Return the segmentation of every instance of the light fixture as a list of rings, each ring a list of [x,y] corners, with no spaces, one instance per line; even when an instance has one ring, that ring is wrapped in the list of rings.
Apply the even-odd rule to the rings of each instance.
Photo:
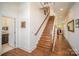
[[[63,11],[63,8],[61,8],[60,11]]]

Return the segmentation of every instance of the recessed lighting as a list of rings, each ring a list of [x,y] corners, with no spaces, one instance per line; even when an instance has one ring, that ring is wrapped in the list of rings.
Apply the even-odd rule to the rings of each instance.
[[[63,11],[63,8],[61,8],[60,11]]]

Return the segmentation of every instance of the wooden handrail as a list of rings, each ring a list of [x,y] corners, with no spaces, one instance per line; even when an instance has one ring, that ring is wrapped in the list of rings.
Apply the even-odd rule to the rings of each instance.
[[[53,37],[53,41],[52,46],[53,44],[52,51],[54,51],[56,42],[57,36],[57,29],[54,25],[54,30]]]
[[[49,11],[48,13],[44,20],[37,31],[35,34],[36,35],[37,35],[41,28],[45,21],[48,17],[49,15]]]
[[[43,8],[44,6],[42,3],[42,2],[39,3],[42,5]]]

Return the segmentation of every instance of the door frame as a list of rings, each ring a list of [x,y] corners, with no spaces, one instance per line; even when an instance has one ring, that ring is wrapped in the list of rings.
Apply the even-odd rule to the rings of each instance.
[[[13,48],[16,48],[16,18],[10,17],[9,16],[2,16],[2,17],[6,17],[9,18],[10,20],[14,20],[14,47]],[[8,44],[9,44],[9,39],[8,39]],[[1,40],[2,41],[2,40]],[[2,43],[2,42],[1,43]],[[2,47],[3,48],[3,47]]]

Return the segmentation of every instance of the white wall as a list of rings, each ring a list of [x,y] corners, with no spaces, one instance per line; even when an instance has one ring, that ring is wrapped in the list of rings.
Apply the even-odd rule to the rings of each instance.
[[[19,40],[17,40],[18,44],[17,42],[18,47],[29,52],[30,50],[29,46],[30,48],[30,3],[22,3],[20,6],[20,10],[19,13],[20,11],[19,15],[20,13],[19,18],[19,29],[17,31],[19,30],[18,37],[17,39]],[[21,22],[24,21],[26,22],[26,28],[21,28]]]
[[[75,23],[75,20],[78,19],[79,19],[79,10],[78,6],[79,8],[79,3],[75,3],[70,10],[65,22],[66,22],[64,28],[65,26],[64,31],[65,32],[64,35],[69,42],[73,49],[77,54],[78,56],[79,54],[79,28],[76,28],[75,26],[77,25],[74,24],[75,29],[75,31],[73,32],[69,32],[67,29],[67,23],[72,20],[74,20],[74,23]]]
[[[11,3],[13,2],[9,3],[8,2],[6,3],[5,1],[4,3],[0,3],[1,10],[0,13],[1,11],[1,16],[7,16],[5,15],[15,18],[18,16],[19,10],[19,4],[21,3]]]

